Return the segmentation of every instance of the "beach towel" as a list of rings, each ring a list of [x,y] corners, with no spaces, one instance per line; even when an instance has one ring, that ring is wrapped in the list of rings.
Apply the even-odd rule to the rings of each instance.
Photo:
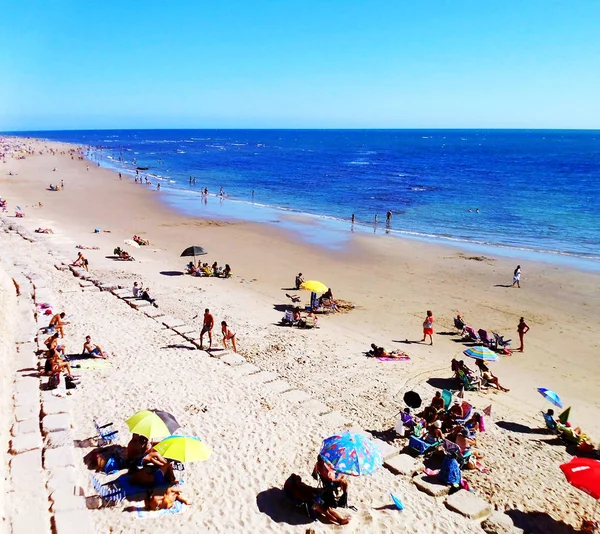
[[[163,516],[168,515],[173,515],[185,512],[187,508],[185,504],[180,501],[176,501],[171,508],[152,511],[147,510],[143,507],[136,507],[138,518],[154,518]]]
[[[404,356],[396,357],[378,357],[377,360],[382,361],[405,361],[410,360],[410,357],[406,355],[402,355]]]
[[[93,358],[88,359],[76,360],[75,359],[76,363],[71,363],[71,367],[80,370],[103,370],[108,369],[112,366],[112,362],[105,360]]]

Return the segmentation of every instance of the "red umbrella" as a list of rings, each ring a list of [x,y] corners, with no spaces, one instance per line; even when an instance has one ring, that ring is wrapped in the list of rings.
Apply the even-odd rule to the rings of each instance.
[[[600,461],[591,459],[577,457],[573,457],[570,462],[560,465],[562,471],[570,484],[596,499],[600,499]]]

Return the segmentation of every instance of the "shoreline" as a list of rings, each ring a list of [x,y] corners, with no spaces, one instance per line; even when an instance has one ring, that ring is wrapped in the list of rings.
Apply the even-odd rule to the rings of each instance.
[[[219,202],[219,197],[215,194],[209,195],[209,203],[203,202],[198,191],[184,186],[173,186],[174,181],[168,177],[149,172],[148,176],[160,180],[163,186],[162,195],[164,202],[179,213],[194,217],[213,218],[223,221],[249,222],[283,226],[306,243],[315,244],[327,249],[339,249],[355,233],[363,235],[375,234],[379,237],[390,237],[412,240],[460,249],[464,252],[487,255],[495,255],[522,261],[530,261],[555,265],[572,269],[590,272],[600,272],[600,255],[538,248],[526,244],[514,245],[436,234],[431,234],[400,228],[387,228],[384,223],[374,225],[363,220],[352,226],[350,220],[330,215],[305,212],[297,209],[262,203],[236,196],[227,197]],[[119,162],[107,153],[117,150],[109,146],[86,146],[85,157],[95,164],[100,162],[102,167],[115,172],[121,172],[133,178],[135,174],[130,162]],[[320,225],[319,236],[316,238],[310,227],[316,224]],[[51,143],[55,142],[45,138],[40,138]],[[66,143],[70,146],[77,146],[71,143]]]

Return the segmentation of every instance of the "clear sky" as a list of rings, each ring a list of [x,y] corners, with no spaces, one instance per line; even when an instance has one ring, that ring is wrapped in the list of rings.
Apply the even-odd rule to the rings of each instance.
[[[0,0],[0,130],[111,128],[308,128],[431,128],[435,127],[600,128],[600,0],[302,0],[229,0],[223,1],[87,0]]]

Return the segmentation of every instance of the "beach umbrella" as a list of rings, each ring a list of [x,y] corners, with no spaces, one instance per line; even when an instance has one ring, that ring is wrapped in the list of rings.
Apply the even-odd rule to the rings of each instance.
[[[320,456],[337,472],[349,475],[356,476],[372,474],[375,471],[382,465],[383,461],[381,453],[377,447],[366,435],[348,432],[344,432],[330,437],[324,440],[320,453]]]
[[[165,424],[169,430],[170,434],[174,434],[176,430],[178,430],[181,426],[172,414],[160,410],[152,409],[150,411],[156,414]]]
[[[600,460],[589,459],[587,458],[573,457],[570,462],[560,465],[560,467],[568,482],[575,487],[591,496],[596,500],[600,499]]]
[[[313,280],[309,280],[300,284],[300,288],[306,290],[316,293],[324,293],[328,291],[328,286],[327,286],[321,282]]]
[[[212,454],[212,450],[205,444],[195,437],[181,436],[170,436],[159,443],[154,447],[157,452],[166,458],[182,462],[201,461],[205,461]]]
[[[482,346],[474,346],[476,347],[471,347],[464,351],[463,354],[471,358],[486,361],[497,361],[499,358],[497,354],[486,347]]]
[[[404,394],[403,401],[411,408],[417,409],[421,406],[422,402],[421,398],[419,394],[413,391],[409,391]]]
[[[550,402],[557,407],[561,408],[563,407],[562,402],[559,396],[554,392],[545,388],[537,388],[537,391],[545,398]]]
[[[165,423],[155,412],[148,410],[143,410],[136,413],[126,420],[128,427],[132,433],[141,435],[147,437],[148,439],[163,438],[172,435],[168,427]]]
[[[180,257],[187,257],[192,256],[194,259],[194,264],[196,256],[202,255],[206,255],[208,253],[207,252],[203,247],[199,246],[191,246],[187,248],[181,253]]]
[[[559,422],[563,425],[567,425],[565,424],[569,421],[571,407],[569,407],[561,413],[558,417]]]
[[[138,243],[131,239],[126,239],[125,241],[124,239],[124,244],[131,246],[135,248],[139,248],[140,245]]]

